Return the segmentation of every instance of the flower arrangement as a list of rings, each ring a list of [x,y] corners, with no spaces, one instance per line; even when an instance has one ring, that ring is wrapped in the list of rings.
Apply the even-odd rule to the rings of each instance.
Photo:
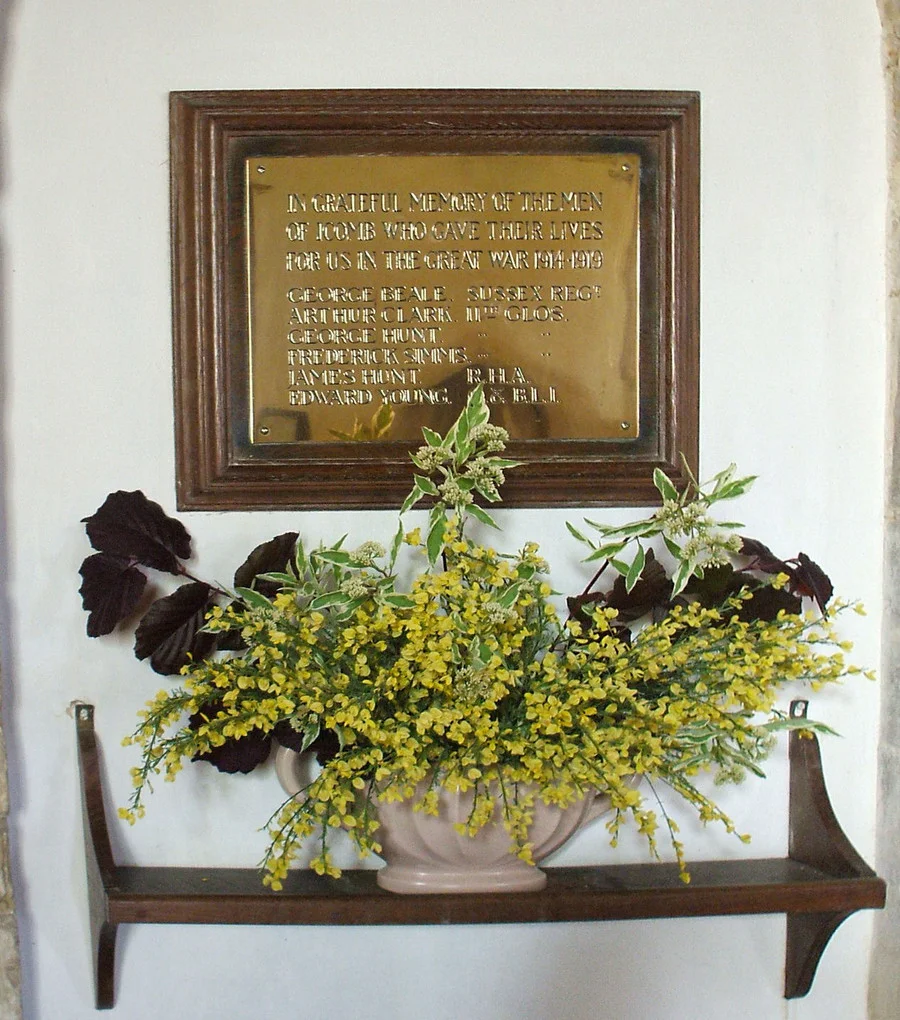
[[[737,535],[738,523],[713,519],[714,506],[742,495],[755,480],[728,469],[680,492],[661,470],[653,475],[663,505],[646,518],[620,527],[594,523],[568,529],[598,567],[582,591],[559,606],[536,543],[509,554],[480,543],[471,532],[498,528],[484,504],[498,503],[506,469],[504,430],[491,424],[483,391],[478,387],[446,436],[423,428],[424,444],[412,457],[416,472],[389,550],[370,540],[352,548],[341,541],[308,549],[296,533],[283,534],[253,551],[226,592],[187,573],[190,539],[183,527],[140,493],[114,493],[85,524],[97,551],[81,567],[89,635],[108,633],[140,605],[148,567],[178,575],[186,583],[149,607],[137,628],[135,651],[161,673],[180,673],[179,684],[150,700],[128,742],[141,749],[130,804],[119,813],[131,823],[142,816],[153,776],[173,780],[186,761],[207,761],[226,772],[246,772],[268,758],[273,741],[317,755],[321,768],[299,797],[280,804],[269,819],[263,881],[277,890],[303,843],[318,840],[311,868],[338,876],[328,848],[332,830],[346,830],[362,856],[379,850],[376,801],[416,800],[418,810],[434,812],[439,788],[474,791],[472,812],[462,827],[471,836],[499,812],[515,853],[530,860],[529,829],[536,799],[564,807],[598,789],[609,794],[612,841],[630,815],[656,853],[659,826],[665,829],[686,880],[683,846],[656,790],[664,784],[695,808],[701,820],[736,826],[696,784],[697,773],[712,769],[723,783],[761,771],[776,731],[793,726],[827,729],[807,720],[794,720],[776,706],[780,689],[797,680],[819,687],[861,670],[847,663],[833,624],[849,604],[831,600],[831,582],[807,555],[781,561],[763,543]],[[426,524],[407,530],[404,516],[423,500],[430,502]],[[416,569],[410,584],[400,584],[409,561]],[[629,780],[644,777],[647,796]]]

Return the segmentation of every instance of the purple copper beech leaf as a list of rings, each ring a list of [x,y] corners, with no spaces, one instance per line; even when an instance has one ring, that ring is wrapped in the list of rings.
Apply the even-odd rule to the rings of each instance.
[[[150,658],[150,664],[155,671],[164,675],[178,673],[190,660],[203,658],[211,652],[216,644],[215,636],[201,631],[207,611],[215,604],[212,587],[202,582],[192,582],[181,586],[171,594],[156,601],[140,621],[135,636],[135,654],[138,659]]]
[[[189,534],[181,523],[167,516],[159,504],[151,501],[139,490],[127,492],[121,490],[108,495],[101,507],[92,515],[83,519],[89,539],[93,547],[101,552],[176,575],[183,573],[179,560],[187,560],[191,554],[191,542]]]
[[[82,564],[79,572],[83,579],[79,592],[82,597],[83,608],[88,611],[87,636],[95,637],[112,632],[118,624],[132,614],[139,603],[147,581],[146,575],[129,562],[101,552],[87,557]]]
[[[759,541],[743,537],[742,541],[741,554],[752,559],[746,569],[772,574],[784,573],[789,577],[788,589],[794,596],[813,598],[822,613],[826,615],[826,607],[833,593],[833,586],[831,580],[821,567],[802,552],[795,558],[783,560],[774,555],[769,548]]]
[[[806,554],[801,552],[796,559],[789,562],[796,565],[792,568],[791,576],[793,583],[792,591],[799,595],[813,598],[821,611],[825,615],[827,604],[833,593],[833,586],[831,580],[818,564],[811,560]]]
[[[271,581],[255,580],[259,574],[284,572],[292,560],[297,540],[299,536],[297,532],[289,532],[280,535],[256,547],[236,572],[234,578],[235,587],[249,588],[255,585],[256,589],[271,599],[279,589],[279,585]]]
[[[220,771],[231,774],[238,773],[248,773],[268,759],[271,749],[271,734],[254,730],[242,737],[227,737],[221,745],[214,747],[208,752],[193,756],[192,761],[206,761]],[[206,704],[203,710],[190,716],[188,723],[191,730],[197,730],[205,722],[214,720],[223,707],[222,701]]]

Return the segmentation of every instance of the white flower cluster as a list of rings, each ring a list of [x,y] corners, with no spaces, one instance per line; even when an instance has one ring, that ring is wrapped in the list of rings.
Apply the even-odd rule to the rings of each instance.
[[[451,454],[447,448],[439,446],[434,447],[426,445],[418,448],[412,459],[420,469],[429,474],[435,471],[442,465],[451,459]]]
[[[361,577],[350,577],[342,582],[340,586],[340,591],[353,599],[364,598],[369,595],[371,588],[371,584]]]
[[[490,622],[497,625],[500,625],[514,619],[516,615],[515,611],[510,607],[506,607],[495,601],[489,601],[484,606],[485,612]]]
[[[385,556],[386,552],[384,546],[377,542],[371,540],[362,543],[359,547],[352,552],[352,557],[359,563],[365,566],[372,566],[378,558]]]
[[[488,423],[473,426],[469,436],[473,441],[482,446],[488,452],[499,452],[504,450],[510,436],[505,428]]]
[[[444,483],[439,486],[440,495],[443,501],[449,505],[456,507],[465,506],[472,503],[472,497],[470,492],[462,488],[455,479],[449,478]]]
[[[708,531],[693,536],[683,545],[681,554],[684,559],[701,566],[724,566],[730,564],[730,555],[739,554],[741,550],[741,538],[737,535],[729,535],[719,532]]]
[[[741,537],[720,530],[716,521],[707,513],[706,508],[700,501],[694,501],[683,504],[676,499],[666,499],[654,516],[660,524],[663,536],[673,542],[688,537],[681,546],[680,556],[683,560],[699,566],[729,565],[731,555],[741,553]]]
[[[704,531],[715,525],[715,521],[710,517],[705,508],[700,502],[694,501],[683,504],[675,499],[666,499],[653,516],[661,523],[663,536],[673,539]]]
[[[475,670],[468,666],[464,666],[456,671],[454,678],[454,690],[457,697],[465,703],[471,704],[483,701],[492,693],[492,679],[486,670]]]
[[[485,457],[475,457],[466,468],[465,476],[472,479],[490,498],[499,499],[499,486],[504,483],[505,477],[502,469]]]

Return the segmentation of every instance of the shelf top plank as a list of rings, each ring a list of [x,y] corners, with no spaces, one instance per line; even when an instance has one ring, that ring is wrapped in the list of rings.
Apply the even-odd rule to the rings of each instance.
[[[884,901],[884,883],[878,878],[836,878],[788,857],[750,860],[695,862],[690,865],[691,883],[681,882],[676,865],[646,864],[547,868],[548,886],[541,892],[416,895],[398,895],[378,888],[374,870],[349,870],[336,880],[298,869],[290,872],[281,893],[263,888],[258,871],[252,869],[119,867],[108,890],[110,919],[120,922],[278,924],[392,924],[513,923],[798,912],[879,907]]]

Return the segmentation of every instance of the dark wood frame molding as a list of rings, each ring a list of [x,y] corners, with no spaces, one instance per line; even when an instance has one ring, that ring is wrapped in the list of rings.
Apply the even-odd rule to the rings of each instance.
[[[412,481],[406,442],[347,443],[301,443],[261,446],[249,443],[242,161],[249,156],[350,153],[587,153],[632,147],[641,154],[640,437],[632,440],[531,440],[511,444],[510,455],[526,463],[511,474],[503,493],[507,506],[590,506],[652,503],[659,499],[650,479],[656,466],[684,483],[683,455],[693,471],[697,467],[699,399],[699,96],[690,92],[478,90],[180,91],[170,96],[177,501],[179,509],[369,508],[399,506]]]
[[[840,923],[857,910],[884,907],[886,886],[853,848],[837,821],[826,790],[818,741],[790,732],[789,853],[785,858],[690,863],[691,884],[682,883],[675,863],[547,868],[548,884],[542,892],[478,894],[397,895],[377,887],[374,871],[348,870],[337,881],[305,870],[291,870],[281,893],[263,888],[259,871],[250,869],[118,866],[114,859],[107,824],[93,705],[79,703],[75,708],[87,868],[87,878],[97,1009],[112,1008],[115,997],[115,953],[117,926],[123,923],[196,924],[363,925],[510,923],[611,920],[784,913],[787,918],[784,997],[797,998],[809,992],[822,952]],[[791,707],[793,717],[805,717],[808,703],[796,700]]]

